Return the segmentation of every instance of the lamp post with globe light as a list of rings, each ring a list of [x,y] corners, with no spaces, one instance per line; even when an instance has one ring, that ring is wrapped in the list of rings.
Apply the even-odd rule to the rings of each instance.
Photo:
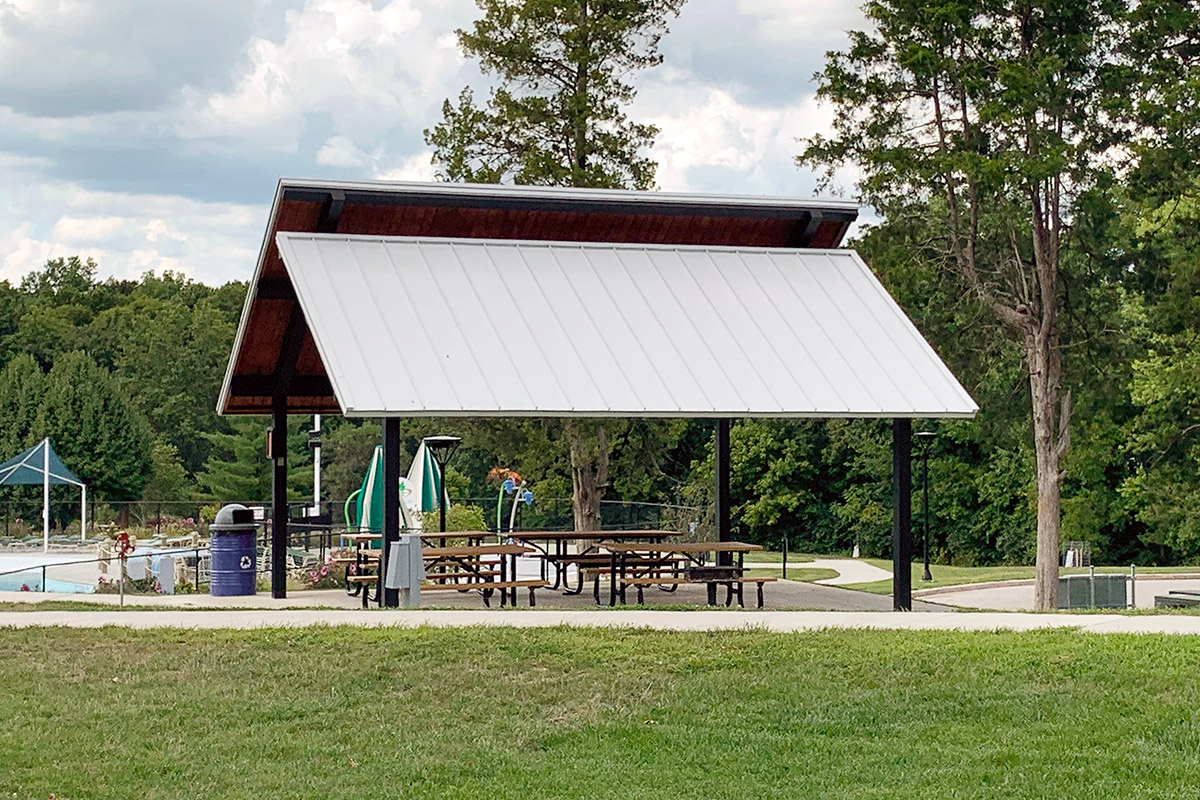
[[[437,494],[439,509],[440,532],[446,532],[446,510],[447,500],[445,488],[445,482],[446,468],[462,441],[460,437],[443,435],[423,438],[423,442],[432,455],[438,467],[438,490]]]

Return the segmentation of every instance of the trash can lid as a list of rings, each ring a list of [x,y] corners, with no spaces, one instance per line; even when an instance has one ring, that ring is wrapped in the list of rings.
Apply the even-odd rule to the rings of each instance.
[[[257,527],[252,510],[241,504],[228,504],[220,509],[217,513],[214,522],[209,526],[210,532],[221,533],[227,533],[249,531],[255,531]]]

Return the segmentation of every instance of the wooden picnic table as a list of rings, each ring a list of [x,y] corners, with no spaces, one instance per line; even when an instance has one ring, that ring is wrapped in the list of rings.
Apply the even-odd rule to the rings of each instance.
[[[351,543],[354,551],[352,555],[334,558],[333,562],[345,565],[344,585],[347,593],[351,596],[361,596],[364,608],[372,601],[378,601],[381,597],[379,584],[380,558],[381,548],[370,546],[377,542],[382,542],[382,533],[371,531],[357,531],[340,533],[340,538]],[[466,539],[469,544],[488,534],[484,532],[471,531],[469,532],[422,533],[416,534],[424,541],[439,539]],[[373,586],[375,595],[370,594]]]
[[[744,553],[762,550],[762,546],[734,541],[711,541],[707,542],[664,542],[652,543],[616,542],[599,545],[610,554],[610,605],[615,605],[618,595],[623,605],[626,601],[626,588],[631,585],[636,587],[640,603],[644,587],[649,585],[672,586],[688,583],[706,583],[709,605],[716,605],[716,588],[718,584],[725,585],[728,591],[726,605],[730,604],[735,596],[743,606]],[[734,563],[727,565],[709,565],[704,558],[709,554],[731,553],[735,556]],[[759,583],[759,607],[762,605],[761,583]]]
[[[544,580],[524,581],[517,579],[516,560],[518,556],[533,552],[532,548],[514,544],[492,544],[486,545],[440,547],[423,549],[422,554],[429,583],[422,589],[480,590],[485,605],[490,605],[490,594],[499,590],[501,608],[509,601],[515,607],[517,603],[517,588],[529,588],[530,606],[535,604],[535,590],[546,585]],[[499,557],[493,561],[488,556]]]
[[[667,538],[679,536],[679,532],[662,530],[595,530],[591,531],[511,531],[503,535],[510,539],[530,544],[542,557],[542,579],[549,580],[547,565],[553,565],[555,574],[551,589],[563,588],[565,595],[581,594],[583,585],[582,567],[607,564],[609,558],[598,550],[600,543],[641,541],[660,542]],[[571,564],[577,567],[578,584],[574,590],[567,586],[566,571]],[[588,541],[588,546],[571,553],[567,550],[571,541]]]

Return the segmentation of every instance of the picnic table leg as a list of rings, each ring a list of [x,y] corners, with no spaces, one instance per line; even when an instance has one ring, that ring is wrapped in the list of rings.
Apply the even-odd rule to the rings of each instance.
[[[757,582],[757,608],[761,609],[764,607],[763,586],[764,584],[761,582]]]
[[[507,563],[504,555],[501,555],[499,560],[500,562],[500,582],[503,583],[507,582]],[[505,607],[508,594],[508,590],[505,588],[500,588],[500,604],[501,608]]]
[[[518,579],[517,565],[516,563],[517,557],[515,554],[510,557],[510,573],[512,581],[516,582]],[[518,601],[518,588],[514,586],[510,590],[510,603],[513,608],[517,607]]]
[[[714,606],[717,604],[716,599],[716,583],[710,580],[707,584],[707,604],[710,606]]]
[[[744,584],[739,580],[737,591],[738,607],[744,607]],[[744,553],[738,553],[738,561],[737,576],[739,579],[744,577]]]
[[[615,551],[611,553],[610,566],[610,607],[616,605],[616,589],[618,569],[618,555]],[[597,577],[597,588],[598,586],[598,575]]]

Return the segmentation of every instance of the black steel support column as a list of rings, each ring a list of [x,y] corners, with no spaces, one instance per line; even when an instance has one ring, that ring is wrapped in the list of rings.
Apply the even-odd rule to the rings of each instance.
[[[383,589],[382,579],[386,572],[391,543],[398,540],[400,527],[399,501],[400,459],[400,440],[399,419],[390,417],[383,420],[383,496],[382,549],[380,563],[380,574],[381,606],[394,608],[399,606],[399,589]]]
[[[716,487],[715,504],[715,522],[718,541],[731,541],[730,492],[730,436],[731,420],[727,418],[717,419],[714,457]],[[718,553],[717,564],[723,566],[731,566],[732,562],[730,553]]]
[[[911,568],[913,544],[911,510],[911,420],[898,418],[893,420],[893,464],[892,487],[893,521],[893,606],[896,611],[912,611],[911,582]]]
[[[279,599],[286,598],[288,527],[287,492],[287,406],[286,397],[276,397],[273,403],[272,424],[270,436],[270,446],[272,465],[272,526],[271,549],[271,575],[272,597]]]

